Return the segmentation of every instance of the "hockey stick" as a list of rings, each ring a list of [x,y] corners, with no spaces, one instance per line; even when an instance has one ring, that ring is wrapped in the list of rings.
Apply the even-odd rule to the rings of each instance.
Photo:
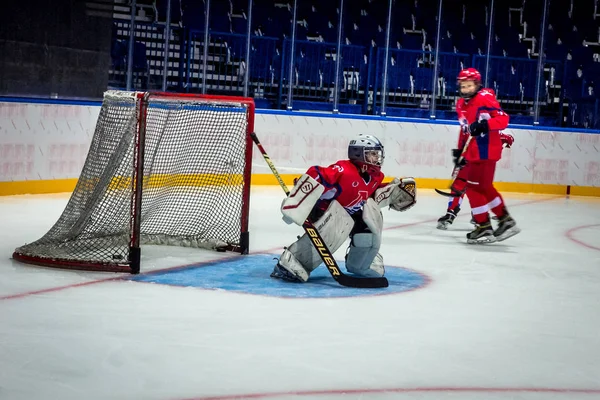
[[[458,165],[462,162],[467,149],[473,137],[473,136],[469,135],[469,136],[456,163]],[[455,192],[445,192],[436,188],[435,191],[439,194],[448,197],[459,197],[463,194]],[[455,166],[452,173],[452,181],[449,187],[451,189],[457,176],[460,169],[459,167]]]
[[[302,226],[321,258],[326,267],[334,279],[343,286],[358,288],[382,288],[390,286],[386,277],[366,278],[360,278],[344,274],[340,269],[333,255],[330,251],[319,233],[311,221],[307,219]],[[257,146],[278,182],[287,196],[290,192],[262,145],[259,141],[255,133],[249,134]]]

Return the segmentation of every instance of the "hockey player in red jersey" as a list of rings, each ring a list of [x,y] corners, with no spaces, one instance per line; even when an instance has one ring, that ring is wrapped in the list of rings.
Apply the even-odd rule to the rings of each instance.
[[[384,175],[381,170],[385,155],[383,145],[374,135],[360,135],[350,142],[348,148],[348,160],[341,160],[327,167],[312,166],[296,182],[294,187],[282,203],[281,210],[285,222],[301,225],[308,218],[316,227],[332,254],[350,237],[350,242],[346,255],[346,269],[351,273],[366,277],[380,277],[384,275],[383,257],[379,254],[383,221],[380,209],[387,206],[396,211],[406,211],[416,203],[416,185],[413,178],[394,179],[390,184],[383,183]],[[321,264],[321,259],[309,238],[305,234],[283,251],[271,275],[272,277],[297,282],[306,282],[311,272]]]
[[[508,127],[509,117],[500,107],[493,90],[481,87],[481,75],[475,68],[470,68],[460,71],[457,79],[461,98],[458,100],[456,108],[461,130],[472,137],[461,161],[462,148],[453,149],[453,156],[456,167],[460,168],[468,164],[468,169],[466,173],[466,196],[468,197],[476,226],[475,230],[467,234],[467,243],[487,243],[504,240],[520,232],[515,221],[508,212],[502,197],[493,184],[494,175],[497,161],[500,160],[503,146],[500,131]],[[498,227],[493,231],[489,214],[491,210],[498,218]]]
[[[453,222],[460,211],[460,209],[467,187],[467,180],[469,168],[468,164],[467,164],[460,168],[456,177],[451,187],[451,192],[456,195],[449,199],[446,213],[438,219],[437,224],[438,229],[446,230]],[[500,137],[504,148],[510,148],[514,142],[514,137],[511,135],[500,131]],[[459,135],[458,146],[459,150],[463,148],[469,135],[469,133],[461,129]],[[471,219],[471,223],[475,223],[474,219]]]

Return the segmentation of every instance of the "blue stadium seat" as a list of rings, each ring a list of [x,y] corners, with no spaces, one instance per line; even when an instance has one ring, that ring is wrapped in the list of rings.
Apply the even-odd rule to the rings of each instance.
[[[181,22],[181,12],[182,8],[179,0],[171,0],[171,8],[170,19],[171,23],[177,23]],[[158,21],[162,22],[166,21],[167,13],[167,0],[158,0],[155,2],[158,15],[156,16]]]
[[[399,91],[406,91],[410,90],[410,71],[402,68],[396,64],[397,65],[389,65],[388,70],[388,81],[387,86],[389,90],[394,92]],[[383,76],[381,78],[380,85],[384,84],[383,83]],[[380,73],[383,75],[383,71]]]
[[[360,16],[358,24],[364,38],[363,42],[364,42],[366,46],[371,46],[373,40],[375,40],[378,32],[378,28],[379,24],[375,16],[367,14],[368,15],[362,15]],[[382,27],[385,27],[386,20],[384,20]]]
[[[454,52],[454,45],[452,36],[448,36],[449,32],[450,31],[444,31],[440,36],[440,44],[439,51],[442,52],[450,53]],[[433,49],[435,45],[435,39],[432,40],[427,42],[432,45]]]
[[[278,7],[274,6],[271,10],[269,19],[269,23],[266,29],[273,32],[267,36],[291,38],[291,28],[293,16],[290,9],[286,8]]]
[[[269,70],[270,75],[270,79],[278,80],[281,76],[282,68],[282,58],[281,51],[276,51],[269,57],[270,61]]]
[[[535,96],[536,87],[537,83],[537,72],[534,67],[526,71],[521,70],[519,75],[523,86],[523,94],[525,98],[533,99]],[[540,84],[541,95],[544,95],[545,81],[543,78]]]
[[[303,85],[308,85],[315,86],[319,81],[319,64],[318,60],[313,59],[305,54],[299,52],[296,54],[295,61],[296,68],[298,75],[298,80],[299,84]]]
[[[235,35],[235,36],[232,35],[224,37],[225,44],[226,43],[230,53],[232,60],[240,60],[245,59],[246,53],[247,37]]]
[[[315,37],[321,36],[325,42],[335,42],[335,38],[337,37],[337,30],[333,27],[329,27],[330,19],[334,19],[335,8],[332,12],[326,3],[319,3],[315,4],[311,4],[310,9],[306,14],[305,18],[308,23],[308,36]],[[333,20],[333,24],[337,26],[337,20]]]
[[[355,46],[350,46],[342,48],[342,70],[349,74],[354,74],[358,73],[358,84],[360,88],[363,88],[367,81],[367,77],[368,65],[364,58],[365,52],[364,48]],[[355,89],[359,89],[356,86]]]
[[[248,19],[247,21],[247,15],[246,18],[239,16],[233,16],[232,14],[231,19],[231,29],[232,33],[242,34],[246,34],[248,25],[247,26]]]
[[[446,93],[450,95],[456,93],[456,81],[459,71],[463,68],[467,68],[471,66],[471,56],[464,54],[441,54],[438,69],[439,67],[438,73],[443,77],[446,84]]]
[[[394,28],[400,31],[404,28],[408,29],[412,29],[412,11],[410,7],[408,2],[395,2],[392,11],[392,20]],[[383,24],[385,27],[386,20],[384,20]]]
[[[564,61],[567,56],[568,50],[564,43],[559,44],[555,42],[556,43],[549,43],[546,47],[546,55],[547,59],[551,60]]]
[[[378,24],[371,35],[371,39],[375,42],[375,46],[378,47],[383,47],[385,46],[386,34],[386,27],[385,23],[380,25]],[[392,38],[390,41],[390,47],[392,48],[396,48],[396,44],[394,40]]]
[[[564,31],[564,41],[566,45],[573,49],[581,46],[583,41],[583,37],[579,31],[580,30],[573,30],[578,28],[574,25],[569,23]]]
[[[324,87],[328,87],[333,85],[335,81],[335,68],[336,66],[334,61],[330,59],[322,59],[319,64],[319,69],[322,79],[322,83]]]
[[[412,71],[412,74],[414,81],[415,92],[422,93],[426,92],[430,93],[432,88],[433,80],[433,70],[429,68],[417,68]]]
[[[504,52],[506,47],[500,36],[496,34],[493,38],[491,46],[491,55],[494,56],[498,56],[503,57],[505,56]],[[481,47],[483,55],[484,54],[486,54],[487,50],[487,43],[486,43]]]
[[[594,79],[593,78],[587,79],[584,78],[583,83],[583,90],[582,99],[598,98],[598,84],[596,84]]]
[[[112,68],[115,70],[125,70],[127,65],[128,42],[124,40],[116,40],[112,42],[111,51],[111,58]]]
[[[508,76],[505,75],[498,77],[494,80],[497,90],[497,94],[499,98],[517,99],[521,97],[521,83],[517,76]]]
[[[197,30],[202,31],[204,28],[205,17],[204,10],[204,3],[192,0],[182,0],[182,22],[185,27],[192,30]]]
[[[366,31],[364,32],[357,23],[350,23],[345,27],[345,31],[344,38],[348,40],[349,43],[353,45],[368,46],[369,44],[369,35]]]
[[[545,44],[546,54],[547,59],[552,60],[562,61],[566,59],[568,51],[567,47],[564,43],[562,39],[561,34],[553,27],[555,26],[550,25],[551,29],[546,30]]]
[[[255,79],[261,81],[266,81],[270,80],[271,75],[270,68],[270,60],[256,48],[252,48],[250,55],[250,79]]]
[[[446,93],[447,96],[453,96],[458,95],[458,89],[456,77],[457,74],[447,73],[443,73],[444,81],[445,81]]]
[[[402,48],[406,49],[415,50],[423,50],[423,36],[419,34],[410,33],[406,33],[401,36],[400,41]]]
[[[133,62],[133,72],[147,72],[148,68],[148,63],[146,51],[146,44],[141,42],[137,41],[134,43]]]
[[[233,10],[242,10],[246,11],[246,9],[248,5],[248,0],[230,0],[232,7]]]
[[[573,62],[576,64],[580,64],[586,67],[590,66],[593,62],[593,55],[594,51],[593,48],[581,46],[573,47],[571,53]]]
[[[231,33],[231,22],[227,14],[216,13],[211,7],[211,15],[209,21],[209,27],[210,31],[214,32]]]
[[[519,32],[515,29],[507,26],[499,30],[498,34],[499,38],[499,42],[494,42],[495,46],[494,51],[493,50],[494,55],[504,55],[505,52],[507,57],[526,58],[528,57],[527,46],[519,40]],[[501,47],[501,52],[498,52],[498,47]]]
[[[576,0],[573,5],[573,14],[572,19],[576,24],[580,33],[581,33],[584,38],[587,36],[595,39],[592,41],[597,41],[598,31],[598,23],[593,19],[594,7],[594,0]]]
[[[308,30],[306,26],[302,24],[298,23],[296,27],[296,33],[295,31],[296,36],[296,40],[301,41],[306,41],[308,36]]]
[[[459,52],[463,53],[474,54],[478,54],[480,49],[484,51],[485,48],[486,50],[485,43],[472,36],[470,32],[466,30],[462,31],[458,31],[456,38],[454,43],[457,48]],[[491,49],[494,50],[494,48]]]
[[[486,7],[490,2],[475,1],[477,2],[471,2],[466,6],[465,11],[465,24],[468,28],[468,31],[474,34],[476,38],[481,39],[488,37],[488,27],[486,24]]]

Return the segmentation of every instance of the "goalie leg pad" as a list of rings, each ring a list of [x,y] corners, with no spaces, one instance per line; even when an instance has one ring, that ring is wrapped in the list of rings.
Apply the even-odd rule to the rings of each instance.
[[[367,277],[382,277],[384,272],[383,265],[383,259],[378,252],[381,245],[381,236],[383,225],[383,217],[376,201],[369,198],[363,207],[362,217],[367,229],[362,232],[358,232],[353,235],[346,257],[346,267],[348,272]]]
[[[367,275],[369,276],[380,277],[384,276],[385,272],[384,264],[382,255],[379,253],[377,253],[370,266],[368,272],[372,275]]]
[[[380,240],[383,227],[383,215],[376,202],[376,201],[370,198],[364,203],[363,208],[362,217],[363,221],[368,228],[370,232],[377,236],[377,246],[381,245],[380,244]]]
[[[337,201],[332,201],[327,210],[319,220],[314,224],[323,239],[329,250],[333,253],[346,241],[350,234],[354,225],[354,221]],[[317,267],[322,263],[322,259],[306,233],[286,249],[282,255],[280,262],[284,268],[298,276],[304,282],[308,279],[308,275]],[[305,280],[303,273],[299,271],[295,263],[301,266],[306,274]],[[287,262],[293,263],[288,268]],[[290,252],[289,256],[286,252]]]
[[[382,257],[378,253],[379,247],[377,244],[378,240],[375,234],[369,233],[358,233],[353,236],[352,241],[346,256],[346,268],[349,272],[360,276],[369,277],[381,277],[384,273]]]

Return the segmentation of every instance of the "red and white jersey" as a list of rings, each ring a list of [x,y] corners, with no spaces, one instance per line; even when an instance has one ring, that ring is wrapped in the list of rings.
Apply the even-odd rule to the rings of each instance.
[[[362,208],[362,206],[367,199],[372,196],[377,188],[387,185],[382,183],[384,178],[384,174],[380,172],[371,176],[367,182],[361,175],[357,167],[350,160],[341,160],[327,167],[314,166],[309,168],[306,173],[315,179],[325,187],[325,191],[320,198],[323,200],[337,200],[346,210],[349,214],[353,214]]]
[[[473,138],[465,154],[466,161],[489,160],[497,161],[501,158],[502,146],[502,142],[500,136],[500,131],[506,128],[509,122],[509,116],[501,108],[495,96],[495,92],[491,89],[482,88],[475,96],[467,101],[461,97],[457,102],[456,109],[462,133],[460,134],[458,144],[461,149],[469,135],[467,128],[470,124],[486,119],[488,121],[489,133],[482,136],[477,136]]]

